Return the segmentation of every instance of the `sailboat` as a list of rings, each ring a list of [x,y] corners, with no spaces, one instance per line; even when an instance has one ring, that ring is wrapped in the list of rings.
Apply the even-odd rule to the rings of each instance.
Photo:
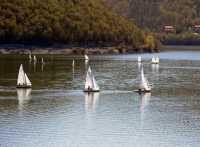
[[[151,86],[146,78],[145,78],[144,74],[143,65],[140,70],[139,82],[138,91],[138,92],[142,92],[146,93],[147,92],[151,92]]]
[[[84,55],[86,61],[90,60],[89,59],[89,58],[85,53],[85,57]]]
[[[93,75],[90,67],[89,67],[87,72],[85,86],[84,92],[99,92],[100,90],[100,89],[96,81],[94,76]]]
[[[138,63],[141,63],[142,61],[142,57],[140,56],[138,56]]]
[[[159,57],[153,57],[152,60],[152,64],[159,64]]]
[[[29,60],[31,63],[32,58],[31,53],[29,55]]]
[[[45,64],[43,57],[41,59],[41,63],[44,64]]]
[[[27,75],[24,71],[23,69],[23,65],[21,63],[19,70],[17,82],[17,88],[31,88],[32,86],[32,85]]]
[[[35,64],[37,61],[37,59],[35,55],[34,54],[34,58],[33,59]]]

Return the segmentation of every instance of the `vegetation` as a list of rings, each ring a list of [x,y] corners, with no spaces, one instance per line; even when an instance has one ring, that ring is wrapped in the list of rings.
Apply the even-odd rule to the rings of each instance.
[[[164,35],[161,37],[161,41],[165,44],[172,45],[200,45],[200,34],[196,34],[189,32],[184,32],[186,33],[176,34],[172,34]]]
[[[196,24],[200,24],[200,1],[198,0],[128,0],[105,0],[109,6],[113,8],[118,14],[126,15],[126,17],[132,20],[136,23],[138,27],[150,29],[151,31],[158,32],[162,31],[164,25],[172,25],[176,27],[178,33],[183,32],[185,32],[188,28],[189,27]],[[126,4],[126,6],[123,5]]]
[[[133,23],[118,15],[112,12],[105,4],[102,0],[13,0],[0,0],[0,43],[6,43],[41,44],[51,44],[55,43],[74,44],[88,44],[92,43],[99,44],[105,43],[115,45],[123,44],[132,45],[135,47],[137,47],[144,43],[144,37],[142,31],[136,27]]]

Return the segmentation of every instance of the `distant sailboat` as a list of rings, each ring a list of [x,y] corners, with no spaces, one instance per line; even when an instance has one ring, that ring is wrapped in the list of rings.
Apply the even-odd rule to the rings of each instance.
[[[37,59],[35,55],[34,54],[34,58],[33,59],[35,64],[37,61]]]
[[[152,64],[159,64],[159,57],[153,57],[152,60]]]
[[[84,92],[99,92],[100,90],[100,89],[93,75],[90,67],[89,67],[87,72],[85,86]]]
[[[32,85],[27,75],[24,71],[23,69],[23,65],[21,63],[19,70],[17,82],[17,88],[31,88],[32,86]]]
[[[30,52],[29,57],[29,61],[31,62],[32,61],[32,57]]]
[[[151,87],[147,79],[145,78],[144,73],[143,67],[142,65],[140,72],[139,81],[138,92],[150,92],[151,91]]]
[[[86,61],[90,60],[89,59],[88,55],[84,54],[86,55],[84,56]]]
[[[41,63],[44,64],[45,64],[43,57],[41,59]]]
[[[138,63],[141,63],[142,61],[142,57],[140,56],[138,56]]]

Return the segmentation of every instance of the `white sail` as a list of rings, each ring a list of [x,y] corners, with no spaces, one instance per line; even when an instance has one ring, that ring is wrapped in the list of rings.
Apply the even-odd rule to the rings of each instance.
[[[31,62],[32,58],[31,54],[29,54],[29,55],[29,59]]]
[[[99,91],[99,87],[93,75],[90,67],[89,66],[86,78],[85,88],[86,92],[88,90],[95,91]]]
[[[138,56],[138,63],[141,63],[142,61],[142,60],[141,56]]]
[[[32,84],[31,83],[29,79],[23,69],[23,65],[21,63],[19,70],[17,82],[17,86],[22,87],[31,87]]]
[[[37,59],[35,55],[34,56],[34,60],[33,58],[34,62],[37,62]]]
[[[141,67],[140,75],[140,79],[139,88],[141,90],[150,91],[151,89],[150,85],[149,84],[147,79],[145,78],[144,73],[143,67]]]
[[[23,65],[21,63],[19,70],[17,82],[17,85],[24,85],[25,83],[25,74],[23,69]]]
[[[27,86],[31,86],[32,85],[31,82],[27,76],[25,72],[25,83]]]
[[[42,57],[41,62],[43,65],[44,63],[44,59]]]
[[[89,60],[89,58],[86,54],[85,56],[85,60]]]
[[[155,57],[152,58],[152,63],[155,63]]]
[[[89,67],[87,72],[85,86],[85,90],[90,89],[94,88],[93,87],[93,80],[91,71],[90,67]]]
[[[156,57],[156,62],[158,65],[159,61],[159,57]]]
[[[159,64],[159,57],[153,57],[152,59],[152,63],[155,64]]]
[[[93,75],[93,87],[94,85],[93,89],[96,91],[100,90],[99,89],[99,87]]]

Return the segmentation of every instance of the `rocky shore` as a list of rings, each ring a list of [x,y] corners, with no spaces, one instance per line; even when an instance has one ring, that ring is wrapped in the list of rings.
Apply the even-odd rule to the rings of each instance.
[[[91,47],[75,47],[67,48],[49,47],[26,47],[18,45],[13,46],[7,45],[5,46],[0,46],[0,54],[30,54],[28,53],[37,54],[64,54],[69,55],[73,54],[77,55],[86,54],[123,54],[127,53],[150,52],[159,52],[159,50],[157,49],[149,49],[142,47],[138,49],[137,49],[130,47]]]

